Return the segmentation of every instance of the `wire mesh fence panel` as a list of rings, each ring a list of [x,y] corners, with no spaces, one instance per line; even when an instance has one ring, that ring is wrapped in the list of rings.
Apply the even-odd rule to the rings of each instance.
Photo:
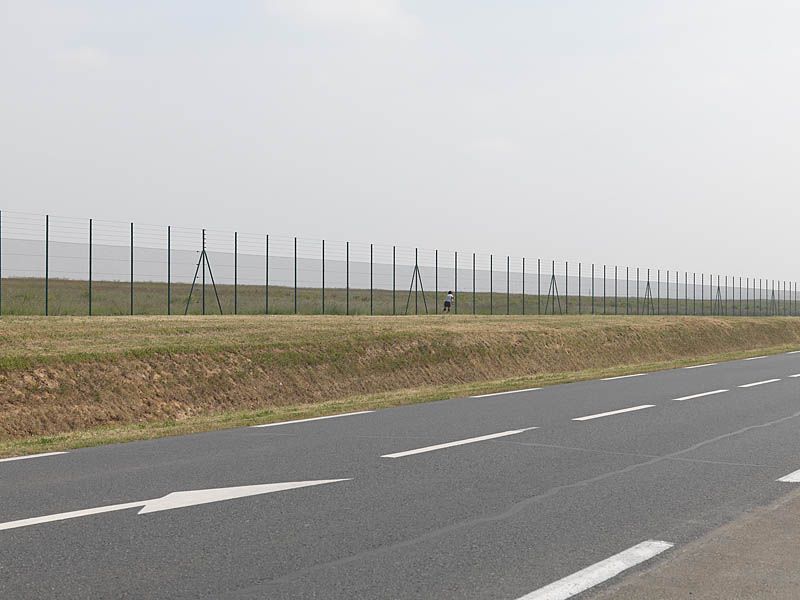
[[[368,243],[349,242],[349,314],[358,315],[368,315],[370,311],[370,248]]]
[[[88,265],[87,222],[68,218],[50,216],[49,221],[49,239],[48,258],[49,262],[48,309],[50,315],[88,314]]]
[[[133,297],[132,272],[132,264],[131,227],[130,223],[98,220],[92,220],[92,313],[99,315],[118,315],[133,314]]]
[[[326,314],[345,314],[349,313],[348,274],[348,246],[346,242],[333,241],[327,240],[325,244],[324,267],[324,305]]]
[[[135,225],[134,230],[133,276],[133,314],[165,314],[167,310],[168,296],[167,277],[168,232],[167,227],[147,225]]]
[[[44,217],[22,213],[2,211],[2,293],[2,306],[3,314],[29,315],[45,314],[45,289],[46,259],[45,236],[46,222]]]
[[[489,255],[475,254],[475,267],[473,275],[473,288],[474,314],[493,314],[494,302],[494,284],[492,276],[492,268],[493,258]]]
[[[250,315],[265,314],[267,303],[267,295],[266,280],[267,274],[266,235],[238,233],[237,238],[237,255],[235,263],[236,271],[236,292],[235,297],[237,313]]]
[[[372,249],[372,255],[373,259],[371,276],[373,293],[372,302],[372,313],[378,315],[392,315],[393,263],[393,250],[392,246],[382,245],[374,245]]]
[[[796,281],[753,276],[635,266],[515,257],[504,255],[313,239],[39,215],[4,210],[0,214],[0,314],[97,315],[154,314],[330,314],[375,315],[440,313],[446,293],[454,292],[453,313],[487,315],[586,314],[609,315],[798,316],[800,301]]]

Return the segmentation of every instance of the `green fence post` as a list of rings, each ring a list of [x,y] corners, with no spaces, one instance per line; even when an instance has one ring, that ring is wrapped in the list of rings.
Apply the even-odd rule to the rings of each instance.
[[[507,255],[507,316],[510,315],[510,256]]]
[[[93,235],[93,221],[90,217],[89,222],[89,249],[88,272],[88,315],[92,317],[92,263],[93,241],[92,239]]]
[[[454,291],[453,309],[455,314],[458,314],[458,277],[457,279],[458,271],[458,252],[454,250],[454,284],[453,293]],[[438,305],[437,310],[438,312]]]
[[[266,234],[265,239],[265,315],[269,315],[269,234]]]
[[[49,316],[49,215],[46,215],[46,237],[45,244],[46,248],[45,261],[45,316]]]
[[[133,315],[134,313],[134,225],[131,221],[130,228],[130,314]]]
[[[490,315],[493,315],[493,256],[494,255],[490,254]]]
[[[522,315],[525,315],[525,257],[522,257]]]
[[[373,300],[373,245],[371,242],[370,247],[370,313],[371,317],[374,313]]]
[[[168,278],[167,295],[167,316],[171,315],[171,226],[167,226],[167,274]]]
[[[238,315],[238,232],[234,232],[234,315]]]
[[[472,294],[473,298],[472,305],[472,310],[474,316],[476,313],[476,255],[473,251],[473,260],[472,262],[473,266],[472,273]]]
[[[537,261],[537,315],[541,315],[541,260],[540,257]]]
[[[396,315],[396,246],[393,245],[392,256],[392,315]]]
[[[294,237],[294,248],[293,252],[294,272],[294,294],[293,298],[294,308],[294,314],[297,314],[298,309],[297,294],[297,237]]]

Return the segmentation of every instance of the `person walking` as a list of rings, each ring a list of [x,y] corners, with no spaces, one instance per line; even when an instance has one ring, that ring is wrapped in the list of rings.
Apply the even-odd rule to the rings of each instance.
[[[454,301],[454,295],[452,291],[448,291],[448,292],[445,298],[444,304],[444,308],[443,313],[451,313],[451,307]]]

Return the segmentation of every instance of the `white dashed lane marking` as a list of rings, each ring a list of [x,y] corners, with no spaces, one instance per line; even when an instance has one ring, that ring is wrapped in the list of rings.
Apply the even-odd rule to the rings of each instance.
[[[400,452],[380,456],[383,458],[400,458],[413,455],[435,451],[458,446],[485,441],[494,439],[518,434],[530,430],[537,429],[536,426],[522,429],[506,431],[477,437],[460,440],[421,448]]]
[[[761,381],[755,382],[738,386],[740,388],[749,388],[776,382],[780,381],[779,377],[774,379],[772,379]]]
[[[624,379],[638,377],[643,376],[646,374],[644,373],[639,373],[635,374],[610,377],[600,379],[603,381],[610,381]]]
[[[366,411],[362,411],[347,413],[325,416],[305,419],[286,421],[265,424],[252,426],[252,427],[257,428],[273,427],[283,425],[302,423],[321,420],[329,419],[352,416],[371,413],[375,411],[370,410]]]
[[[0,459],[0,462],[7,462],[23,460],[53,456],[67,454],[67,452],[50,452],[48,453],[44,453],[13,457],[9,458]]]
[[[721,389],[717,390],[706,392],[696,394],[682,397],[673,399],[675,401],[682,401],[694,399],[724,393],[730,391],[726,389]]]
[[[519,598],[519,600],[566,600],[606,581],[633,567],[646,561],[671,548],[673,544],[668,542],[652,540],[648,540],[575,573]]]
[[[651,404],[642,405],[623,409],[596,414],[572,419],[574,421],[585,421],[619,414],[647,409],[656,406]]]
[[[513,390],[501,392],[491,393],[479,395],[472,396],[472,398],[481,398],[494,396],[499,395],[503,395],[519,393],[534,391],[541,390],[538,386],[533,388],[521,389],[517,390]]]

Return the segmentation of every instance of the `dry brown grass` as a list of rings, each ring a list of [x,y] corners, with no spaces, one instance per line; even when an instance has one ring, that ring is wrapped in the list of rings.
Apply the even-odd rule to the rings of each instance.
[[[635,369],[639,370],[800,347],[800,320],[790,318],[602,317],[468,317],[451,315],[434,317],[110,317],[0,318],[0,455],[178,433],[434,399],[526,385],[540,385]]]

